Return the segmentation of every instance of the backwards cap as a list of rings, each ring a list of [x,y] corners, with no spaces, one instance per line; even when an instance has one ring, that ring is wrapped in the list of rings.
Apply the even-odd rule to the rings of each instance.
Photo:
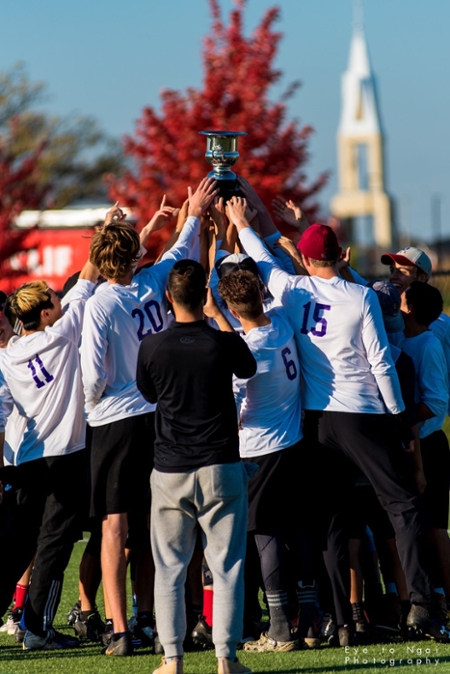
[[[219,278],[223,278],[227,274],[237,271],[241,269],[249,271],[259,277],[259,271],[256,263],[252,258],[245,254],[241,253],[234,253],[221,258],[214,264]]]
[[[369,283],[367,286],[375,291],[381,306],[386,332],[389,333],[401,332],[405,327],[403,318],[400,311],[401,301],[401,297],[397,288],[390,282],[383,280],[377,280]]]
[[[386,253],[382,255],[381,260],[382,264],[389,265],[393,262],[406,266],[415,266],[429,277],[432,275],[432,264],[428,255],[423,251],[415,247],[407,247],[394,254]]]
[[[339,259],[341,248],[338,243],[337,237],[332,228],[326,225],[316,223],[307,228],[298,242],[297,247],[305,256],[317,261],[331,261]]]

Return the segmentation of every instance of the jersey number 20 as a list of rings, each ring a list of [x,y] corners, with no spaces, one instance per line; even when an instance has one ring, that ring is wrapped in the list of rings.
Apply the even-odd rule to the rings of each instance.
[[[137,307],[131,312],[132,318],[138,318],[139,324],[137,335],[139,341],[143,340],[145,336],[154,332],[160,332],[163,328],[163,321],[159,304],[154,300],[150,300],[143,305],[143,311]],[[151,325],[151,328],[145,329],[145,317],[146,315]]]

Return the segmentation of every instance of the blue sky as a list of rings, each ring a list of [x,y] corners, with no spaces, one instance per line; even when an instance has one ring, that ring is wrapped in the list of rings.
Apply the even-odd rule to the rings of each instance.
[[[45,108],[56,114],[75,112],[93,115],[105,130],[117,137],[131,131],[144,105],[159,106],[159,93],[162,88],[181,88],[200,85],[202,74],[200,57],[202,36],[208,31],[210,21],[207,0],[82,0],[63,2],[59,0],[3,0],[1,7],[2,38],[0,46],[0,68],[4,71],[20,60],[26,64],[30,78],[47,83],[49,97]],[[450,237],[450,95],[449,77],[450,57],[450,1],[444,0],[364,0],[364,23],[372,66],[377,77],[382,117],[386,133],[388,188],[396,199],[400,229],[426,240],[430,240],[431,198],[434,193],[441,196],[443,236]],[[281,84],[272,89],[274,100],[290,81],[300,79],[303,86],[289,103],[288,116],[312,125],[316,132],[310,145],[311,157],[306,173],[312,178],[325,168],[333,171],[330,183],[320,196],[324,213],[337,185],[335,136],[340,114],[340,78],[347,64],[352,25],[352,0],[247,0],[246,29],[251,31],[267,7],[279,4],[282,12],[278,27],[284,34],[276,64],[284,73]],[[231,8],[232,0],[220,0],[225,12]]]

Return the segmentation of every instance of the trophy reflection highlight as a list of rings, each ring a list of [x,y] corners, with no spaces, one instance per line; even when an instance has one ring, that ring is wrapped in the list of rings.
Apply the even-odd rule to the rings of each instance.
[[[231,131],[215,131],[201,131],[200,134],[207,137],[207,148],[205,156],[207,161],[213,166],[213,170],[209,173],[207,177],[217,179],[220,195],[226,200],[230,199],[233,195],[240,196],[241,194],[236,174],[230,168],[239,160],[239,153],[237,149],[238,137],[246,134],[245,132]]]

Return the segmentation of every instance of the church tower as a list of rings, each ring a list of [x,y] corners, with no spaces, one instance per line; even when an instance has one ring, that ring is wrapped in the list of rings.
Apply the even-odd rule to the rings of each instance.
[[[354,24],[348,67],[342,78],[342,112],[337,137],[338,155],[339,192],[331,199],[331,213],[341,219],[350,219],[361,216],[373,216],[374,242],[380,247],[389,249],[392,243],[391,201],[385,190],[383,135],[377,101],[375,81],[370,65],[361,19]]]

